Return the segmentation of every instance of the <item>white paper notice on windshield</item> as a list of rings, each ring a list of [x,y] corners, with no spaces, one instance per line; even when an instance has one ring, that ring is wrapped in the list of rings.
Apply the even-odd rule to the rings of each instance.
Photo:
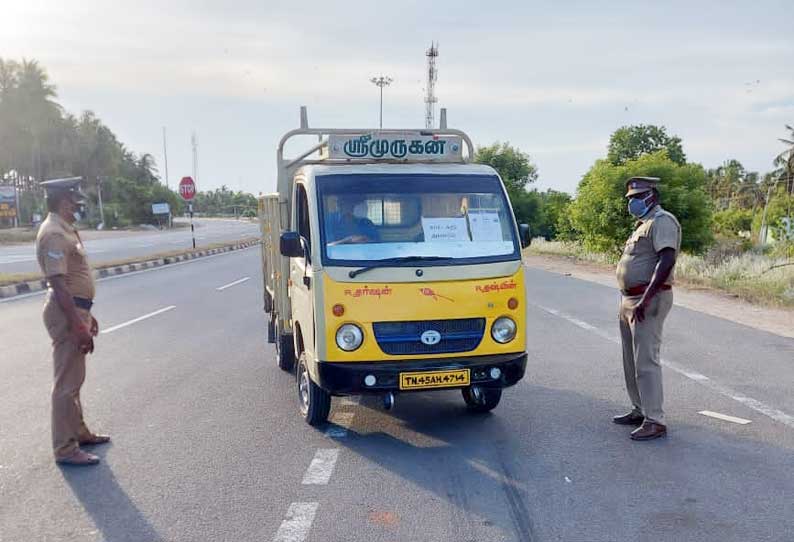
[[[503,241],[502,226],[498,212],[470,212],[468,216],[473,241]]]
[[[423,217],[422,220],[425,242],[444,241],[469,241],[468,229],[465,218],[429,218]]]

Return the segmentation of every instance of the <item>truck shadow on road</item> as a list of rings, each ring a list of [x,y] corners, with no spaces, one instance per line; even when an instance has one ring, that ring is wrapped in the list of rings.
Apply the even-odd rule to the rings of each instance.
[[[398,396],[396,410],[383,413],[376,398],[363,399],[348,437],[337,442],[397,478],[380,480],[385,488],[394,483],[416,488],[417,499],[434,498],[447,504],[450,540],[639,540],[651,525],[656,540],[750,540],[761,531],[780,534],[794,530],[794,518],[787,509],[794,489],[794,462],[789,449],[760,442],[753,437],[673,420],[669,438],[638,444],[627,439],[630,429],[612,424],[609,416],[622,412],[622,405],[569,390],[525,384],[505,392],[503,403],[491,415],[468,414],[458,393]],[[380,498],[389,503],[388,492]]]
[[[102,536],[104,542],[159,542],[163,539],[122,487],[105,459],[108,449],[106,445],[103,450],[98,448],[93,452],[99,454],[103,462],[93,467],[61,466],[61,473],[77,499],[91,518]]]

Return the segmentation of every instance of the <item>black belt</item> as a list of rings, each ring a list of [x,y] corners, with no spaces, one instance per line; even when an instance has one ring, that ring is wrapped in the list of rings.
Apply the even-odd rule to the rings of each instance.
[[[73,300],[76,307],[86,310],[90,310],[92,308],[93,302],[92,300],[85,298],[77,297],[73,297]]]

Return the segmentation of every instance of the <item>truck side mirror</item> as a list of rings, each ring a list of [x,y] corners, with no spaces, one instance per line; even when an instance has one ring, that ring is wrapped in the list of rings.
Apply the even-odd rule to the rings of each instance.
[[[529,224],[520,224],[519,227],[520,239],[522,248],[527,248],[531,243],[531,230]]]
[[[282,256],[289,257],[304,257],[304,250],[301,242],[301,238],[298,232],[283,232],[280,237],[280,252]]]

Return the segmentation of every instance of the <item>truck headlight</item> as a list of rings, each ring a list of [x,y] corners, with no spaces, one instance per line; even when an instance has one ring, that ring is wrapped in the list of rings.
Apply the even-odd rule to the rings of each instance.
[[[517,325],[513,319],[506,317],[500,317],[495,320],[492,326],[491,331],[492,338],[497,342],[503,344],[509,343],[511,341],[515,338],[517,331]]]
[[[359,327],[353,324],[343,324],[338,330],[336,334],[336,342],[338,347],[343,350],[349,352],[353,351],[359,348],[363,341],[363,332]]]

